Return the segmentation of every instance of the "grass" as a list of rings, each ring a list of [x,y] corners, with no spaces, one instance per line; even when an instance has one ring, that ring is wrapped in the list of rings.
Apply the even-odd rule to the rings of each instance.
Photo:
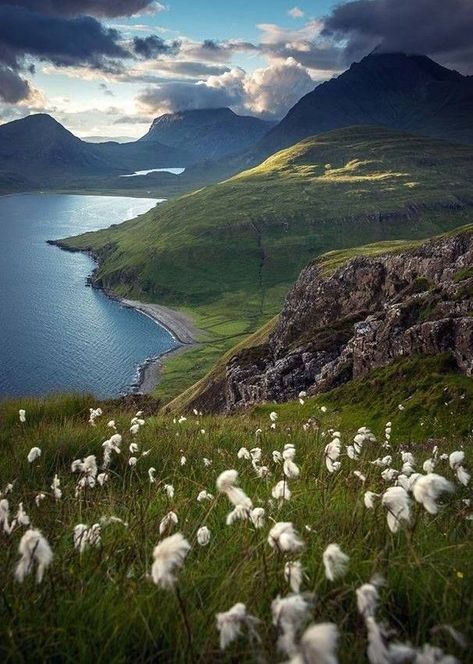
[[[319,400],[280,406],[276,429],[271,429],[267,406],[240,417],[191,417],[177,424],[171,416],[149,416],[136,437],[128,433],[132,413],[109,401],[95,427],[88,425],[89,408],[96,405],[90,396],[69,396],[43,400],[28,399],[0,404],[1,488],[13,481],[14,489],[7,497],[13,513],[21,500],[35,527],[40,528],[53,548],[54,559],[41,586],[28,577],[22,586],[13,580],[18,544],[25,528],[20,527],[9,536],[0,532],[0,654],[3,662],[33,661],[52,662],[187,662],[281,661],[285,657],[276,651],[276,630],[271,624],[270,605],[275,596],[289,593],[283,574],[285,556],[271,549],[266,540],[272,521],[292,521],[306,543],[301,558],[305,572],[302,591],[317,594],[310,620],[336,622],[341,634],[339,661],[365,662],[366,632],[356,610],[355,589],[379,572],[386,578],[378,616],[396,630],[398,637],[419,646],[427,640],[462,658],[462,650],[439,625],[450,625],[471,639],[473,622],[471,550],[471,522],[464,518],[471,510],[462,502],[472,491],[458,485],[437,516],[430,515],[415,504],[412,528],[391,535],[381,506],[370,512],[363,506],[363,490],[384,491],[388,485],[369,461],[386,453],[381,446],[385,421],[392,420],[393,467],[400,467],[399,449],[412,449],[420,469],[435,443],[443,454],[463,446],[471,469],[470,439],[452,417],[447,437],[428,408],[416,416],[425,418],[422,441],[416,428],[410,438],[410,410],[401,412],[393,405],[400,395],[396,392],[383,413],[364,410],[368,389],[355,410],[352,403],[342,404],[342,394],[323,396],[328,412],[322,413]],[[179,515],[178,529],[193,545],[178,579],[178,594],[155,587],[149,578],[153,548],[160,539],[159,522],[171,508]],[[215,495],[215,478],[228,468],[238,469],[242,486],[255,504],[266,507],[268,524],[260,531],[243,521],[227,527],[224,520],[230,508],[225,495],[199,505],[195,498],[203,488]],[[102,443],[112,432],[105,424],[112,417],[123,436],[122,453],[113,457],[109,482],[74,496],[78,477],[69,471],[72,460],[92,454],[102,457]],[[224,654],[220,654],[214,614],[228,609],[236,602],[245,602],[248,611],[262,620],[258,628],[262,641],[256,653],[245,634]],[[343,452],[341,471],[331,476],[325,468],[323,451],[329,427],[341,428],[343,444],[348,444],[358,427],[374,421],[379,442],[366,445],[360,462],[350,461]],[[282,506],[268,503],[272,487],[281,477],[281,467],[272,462],[272,450],[281,450],[288,441],[296,446],[301,478],[288,482],[294,496]],[[72,533],[76,523],[94,524],[105,516],[116,516],[129,523],[102,526],[102,544],[81,554],[73,548]],[[325,546],[336,541],[351,558],[347,576],[335,582],[326,581],[321,560]],[[237,459],[239,446],[250,448],[257,444],[263,449],[263,461],[271,470],[270,478],[258,479],[249,461]],[[130,468],[128,446],[132,441],[151,453]],[[213,535],[207,548],[197,545],[196,530],[205,523]],[[49,487],[55,472],[60,476],[63,498],[55,502]],[[41,458],[30,465],[25,458],[33,445],[42,449]],[[441,461],[437,472],[455,480],[447,463]],[[175,486],[175,497],[170,500],[162,487],[166,482]],[[182,617],[191,625],[192,658]],[[147,469],[157,468],[157,484],[149,484]],[[352,471],[357,468],[367,476],[364,487]],[[18,408],[26,408],[26,424],[18,421]],[[41,491],[47,496],[38,508],[33,498]],[[182,466],[179,459],[183,453],[188,461]],[[213,460],[206,468],[203,457]],[[313,424],[302,428],[310,416]]]
[[[99,283],[124,295],[161,303],[184,310],[191,314],[203,331],[201,348],[172,359],[159,391],[166,401],[203,376],[219,358],[237,342],[256,330],[279,311],[288,289],[308,262],[328,251],[346,249],[369,243],[384,243],[391,240],[417,240],[453,229],[473,220],[473,160],[470,148],[370,127],[339,130],[308,139],[271,157],[259,166],[220,183],[186,194],[119,226],[64,241],[64,246],[94,250],[100,258]]]

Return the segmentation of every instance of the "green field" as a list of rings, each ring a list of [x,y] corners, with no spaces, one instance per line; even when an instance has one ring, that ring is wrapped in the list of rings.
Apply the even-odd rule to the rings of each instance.
[[[259,166],[220,183],[180,197],[118,227],[66,240],[64,246],[94,250],[102,262],[97,275],[99,283],[124,295],[162,303],[188,312],[202,331],[201,345],[189,353],[172,358],[167,365],[157,394],[167,400],[205,374],[223,353],[278,313],[288,289],[304,266],[315,257],[327,251],[394,239],[417,239],[430,237],[473,220],[473,158],[469,147],[402,134],[379,128],[357,127],[335,131],[306,140],[273,156]]]
[[[368,511],[363,502],[364,490],[382,493],[393,483],[381,479],[381,469],[369,462],[390,453],[393,468],[401,468],[400,449],[413,452],[418,473],[436,444],[440,455],[465,447],[465,467],[471,471],[472,381],[455,375],[446,359],[401,365],[351,388],[300,403],[261,407],[243,417],[189,417],[186,421],[145,413],[145,422],[136,435],[129,433],[131,412],[113,401],[102,405],[104,412],[93,427],[88,423],[89,407],[98,406],[91,397],[66,396],[42,400],[25,399],[0,405],[1,487],[8,501],[12,520],[21,502],[33,526],[45,535],[54,555],[40,585],[29,574],[22,584],[14,580],[18,545],[28,526],[17,525],[10,535],[0,531],[0,654],[3,662],[186,662],[226,662],[283,661],[288,658],[276,648],[278,632],[271,619],[271,601],[290,592],[283,572],[286,561],[299,559],[305,572],[300,590],[311,603],[306,622],[333,622],[340,631],[339,662],[365,662],[366,630],[356,607],[356,589],[379,573],[385,580],[376,617],[394,631],[387,641],[408,641],[417,648],[429,641],[466,662],[468,658],[451,628],[472,639],[471,508],[463,500],[471,498],[471,489],[460,485],[447,461],[438,461],[435,471],[453,483],[455,491],[442,497],[443,506],[435,516],[412,500],[410,525],[391,534],[382,505]],[[173,591],[154,586],[149,576],[156,544],[171,533],[181,532],[192,546]],[[215,480],[222,471],[235,468],[239,472],[241,486],[256,506],[266,509],[266,524],[259,530],[246,520],[224,525],[231,506],[226,496],[216,492]],[[121,454],[113,454],[106,483],[77,491],[77,482],[85,475],[71,473],[71,461],[93,454],[101,466],[104,442],[113,432],[106,423],[113,418],[122,437]],[[238,601],[246,604],[248,612],[258,618],[258,639],[250,640],[247,630],[221,655],[214,614],[227,610]],[[288,501],[271,500],[272,487],[283,478],[282,468],[271,455],[289,442],[295,445],[300,477],[287,481],[293,497]],[[305,543],[301,553],[289,555],[271,548],[267,541],[270,527],[281,521],[292,522]],[[322,559],[324,549],[335,541],[350,558],[347,575],[334,581],[326,580]],[[331,428],[340,429],[343,444],[340,470],[330,475],[324,463],[324,450]],[[75,525],[101,523],[101,543],[79,552],[72,541]],[[379,441],[365,444],[359,461],[350,460],[345,451],[359,426],[370,426]],[[236,458],[240,446],[262,448],[261,465],[267,465],[270,475],[260,479],[249,460]],[[171,509],[179,518],[173,529],[160,535],[159,523]],[[197,530],[205,524],[212,532],[208,546],[197,544]],[[392,421],[391,449],[382,448],[386,421]],[[56,501],[50,488],[55,475],[59,476],[62,498]],[[30,464],[26,456],[37,445],[42,455]],[[204,489],[215,497],[199,504],[196,497]],[[274,430],[270,427],[269,411],[280,414]],[[172,483],[176,494],[170,499],[163,485]],[[149,483],[148,468],[156,468],[156,483]],[[374,383],[380,390],[376,401],[369,400]],[[18,408],[26,408],[26,423],[19,422]],[[132,455],[139,459],[134,467],[127,462]],[[364,484],[354,473],[356,469],[366,477]],[[130,453],[129,444],[136,443],[138,451]]]

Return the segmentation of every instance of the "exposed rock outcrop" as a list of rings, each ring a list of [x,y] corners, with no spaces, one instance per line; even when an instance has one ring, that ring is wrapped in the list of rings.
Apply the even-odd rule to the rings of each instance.
[[[376,256],[357,256],[326,276],[324,260],[316,261],[304,269],[288,296],[283,310],[267,342],[262,345],[242,350],[229,360],[222,375],[200,391],[192,405],[207,410],[233,411],[264,401],[285,401],[296,397],[302,389],[312,394],[329,390],[354,378],[362,377],[374,369],[386,366],[400,358],[416,354],[431,355],[448,351],[453,355],[460,371],[468,375],[473,375],[473,231],[468,231],[434,240],[408,250]]]

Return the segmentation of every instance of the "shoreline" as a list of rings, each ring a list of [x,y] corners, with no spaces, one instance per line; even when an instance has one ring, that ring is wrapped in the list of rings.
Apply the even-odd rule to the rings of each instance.
[[[136,369],[135,375],[136,379],[131,382],[128,394],[151,394],[159,383],[161,370],[166,357],[179,352],[183,352],[198,343],[197,338],[199,330],[188,315],[163,305],[155,303],[147,303],[122,297],[113,291],[100,285],[93,278],[100,265],[100,256],[92,250],[72,248],[63,244],[61,240],[48,240],[46,243],[72,253],[84,253],[93,259],[97,266],[86,279],[86,285],[102,292],[108,297],[126,308],[132,309],[152,319],[156,324],[165,329],[178,344],[158,356],[146,358]]]

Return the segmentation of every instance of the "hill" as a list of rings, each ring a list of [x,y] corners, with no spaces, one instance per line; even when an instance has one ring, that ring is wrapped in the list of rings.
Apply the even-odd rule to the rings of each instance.
[[[175,360],[169,364],[168,376],[180,380],[171,392],[205,372],[220,354],[280,311],[285,295],[303,267],[315,257],[329,250],[396,238],[426,238],[468,222],[473,218],[473,155],[470,148],[403,134],[379,128],[347,128],[309,139],[275,155],[259,166],[223,182],[171,201],[124,225],[60,242],[63,247],[94,251],[101,265],[95,276],[96,284],[139,299],[152,300],[187,310],[194,316],[198,326],[207,330],[207,343],[180,359],[189,358],[185,371],[172,372]]]
[[[96,403],[91,397],[69,396],[46,400],[29,399],[0,404],[1,485],[0,608],[0,650],[4,661],[144,662],[230,662],[281,661],[299,648],[306,624],[329,622],[339,636],[335,649],[340,662],[365,662],[367,646],[403,648],[404,661],[413,663],[436,647],[436,661],[445,661],[439,650],[468,662],[462,643],[472,639],[471,489],[463,484],[473,464],[470,441],[458,433],[466,423],[470,431],[473,404],[471,384],[451,386],[442,375],[436,388],[451,405],[436,410],[439,420],[418,400],[416,417],[426,425],[421,440],[406,434],[407,411],[386,407],[381,426],[356,431],[371,424],[371,408],[343,423],[340,414],[316,399],[263,409],[244,417],[155,417],[153,404]],[[215,615],[228,611],[241,602],[255,621],[242,621],[240,634],[221,653]],[[240,491],[220,492],[215,484],[222,473],[231,469],[239,475]],[[445,487],[431,496],[414,488],[415,481],[431,486],[426,461]],[[385,582],[362,588],[371,600],[369,615],[361,616],[357,589],[380,576]],[[336,542],[347,558],[334,575],[327,557]],[[175,573],[175,583],[166,586],[159,553],[167,547],[168,571]],[[167,537],[179,533],[186,541],[180,558]],[[46,542],[37,547],[31,529],[39,529]],[[339,431],[330,448],[339,465],[331,465],[326,446]],[[290,630],[293,606],[299,607],[296,629]],[[277,530],[290,527],[294,533],[278,539]],[[241,604],[226,620],[234,622],[242,612]],[[375,505],[370,510],[364,502],[367,491]],[[402,500],[402,514],[388,499]],[[43,563],[42,580],[37,583],[38,562]],[[449,465],[449,453],[462,461]],[[19,422],[19,409],[25,409],[24,422]],[[399,395],[402,384],[390,382]],[[89,409],[102,408],[92,419]],[[282,639],[282,626],[290,625]]]
[[[259,159],[309,136],[352,125],[376,125],[461,143],[473,143],[473,76],[465,76],[441,66],[424,55],[408,55],[401,53],[374,53],[353,64],[349,69],[339,76],[320,85],[301,99],[278,125],[269,132],[255,148],[253,158]]]
[[[191,110],[165,114],[154,120],[148,132],[140,141],[146,143],[158,141],[163,144],[178,148],[190,153],[194,161],[200,162],[217,159],[246,150],[260,139],[273,127],[275,123],[248,116],[239,116],[228,108],[219,108],[215,109],[205,109]]]
[[[95,144],[80,140],[48,114],[35,114],[24,118],[0,125],[0,191],[4,192],[42,188],[58,188],[77,185],[78,181],[85,188],[89,182],[93,187],[102,178],[130,173],[141,169],[163,167],[185,164],[189,161],[189,156],[178,149],[154,143],[149,145],[137,142],[121,144],[114,142]]]
[[[404,375],[400,365],[416,369],[407,402],[416,403],[423,376],[432,383],[432,374],[436,372],[435,361],[444,355],[444,374],[457,374],[458,384],[471,382],[473,359],[473,301],[473,225],[424,243],[417,241],[391,241],[348,250],[330,252],[317,259],[304,269],[289,293],[279,318],[241,345],[228,352],[208,376],[169,405],[172,410],[192,409],[228,412],[267,402],[282,402],[296,399],[300,391],[310,395],[329,392],[352,393],[348,403],[356,403],[366,393],[373,410],[378,399],[384,401],[389,396],[402,402],[396,388],[388,385],[383,376]],[[433,403],[438,407],[446,383],[442,381],[442,387]],[[431,397],[427,400],[424,393],[421,399],[424,410]],[[411,432],[417,427],[411,422]]]

